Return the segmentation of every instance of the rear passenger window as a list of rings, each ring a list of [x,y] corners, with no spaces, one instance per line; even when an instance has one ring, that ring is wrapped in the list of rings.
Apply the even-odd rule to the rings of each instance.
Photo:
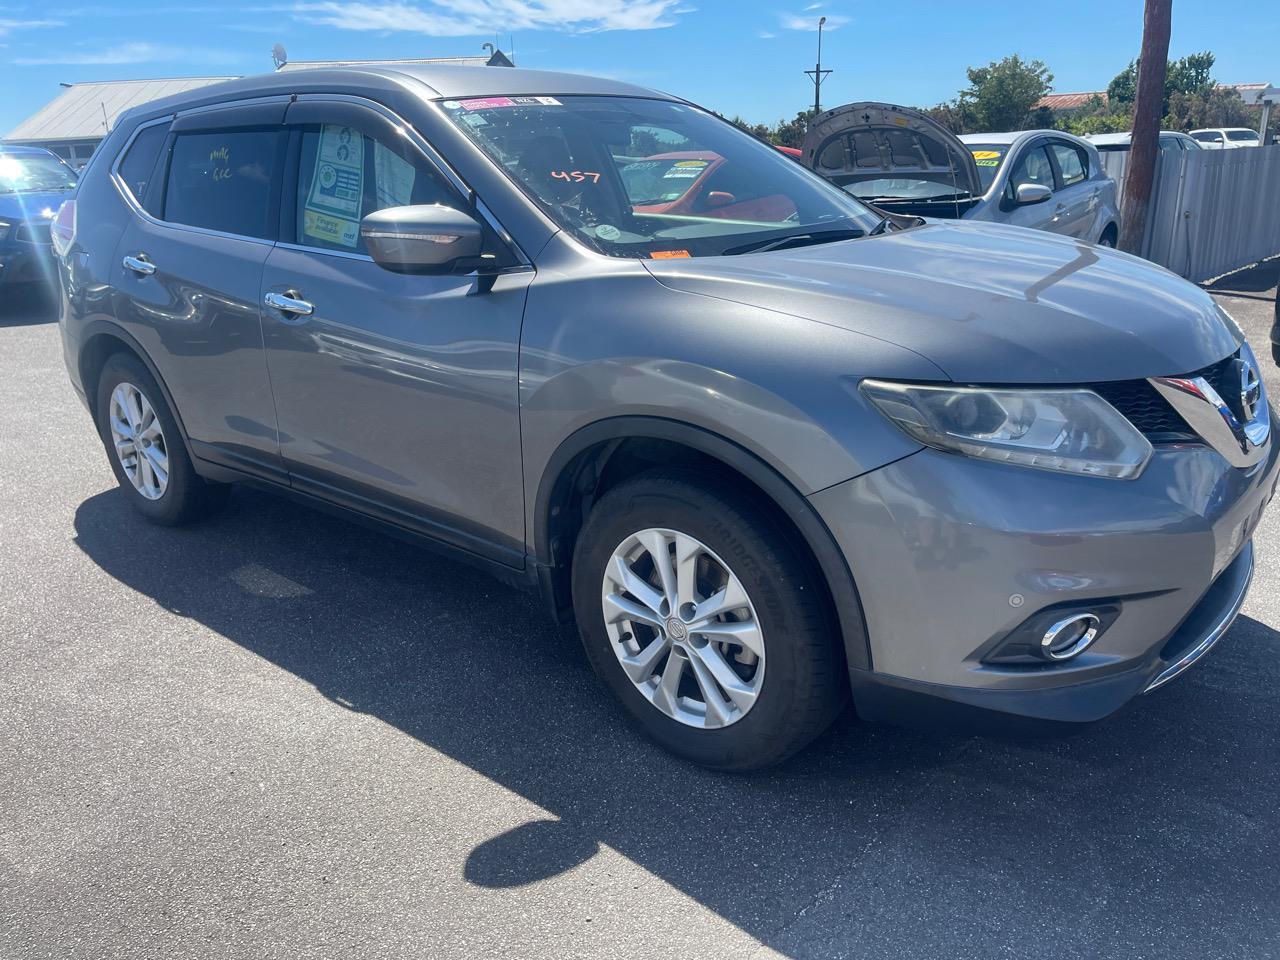
[[[136,201],[141,205],[146,197],[146,191],[156,167],[161,150],[166,140],[169,128],[169,123],[158,123],[144,128],[137,133],[119,165],[119,176]]]
[[[1064,187],[1083,181],[1087,178],[1087,160],[1080,149],[1068,144],[1054,143],[1050,146],[1054,153],[1062,178]]]
[[[299,244],[320,248],[365,253],[365,244],[359,233],[359,221],[368,214],[390,207],[424,204],[459,205],[459,196],[434,168],[404,142],[391,146],[344,124],[305,125],[303,129],[298,184],[296,237]]]
[[[278,179],[283,135],[277,130],[260,129],[181,133],[174,139],[165,194],[164,219],[171,222],[254,238],[273,239],[276,232],[276,215],[273,205],[273,188]]]

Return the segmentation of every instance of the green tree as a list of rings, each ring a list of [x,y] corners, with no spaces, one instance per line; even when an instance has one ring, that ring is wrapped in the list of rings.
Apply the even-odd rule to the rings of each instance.
[[[1189,93],[1176,91],[1170,95],[1167,114],[1163,122],[1164,128],[1184,131],[1206,127],[1248,127],[1256,129],[1260,121],[1260,112],[1245,105],[1234,88],[1217,88],[1210,85]]]
[[[1212,52],[1205,51],[1175,60],[1168,60],[1164,99],[1164,112],[1168,113],[1172,96],[1176,93],[1191,95],[1209,90],[1213,87],[1212,69],[1216,59]],[[1114,110],[1130,112],[1136,95],[1136,80],[1139,61],[1133,59],[1127,67],[1114,77],[1108,86],[1108,99]]]
[[[760,123],[753,124],[738,115],[736,115],[728,120],[743,131],[759,139],[772,142],[773,129],[766,124]]]
[[[817,114],[811,107],[797,113],[793,120],[780,120],[772,132],[769,138],[772,142],[778,145],[798,148],[802,146],[807,132],[810,120]]]
[[[963,134],[977,129],[971,111],[966,104],[958,99],[939,104],[921,111],[943,127],[956,134]]]
[[[1043,96],[1052,90],[1053,75],[1041,60],[1024,61],[1016,53],[999,61],[993,61],[984,67],[971,67],[966,70],[970,86],[959,94],[959,101],[972,112],[974,122],[981,130],[994,132],[1021,129],[1028,127],[1032,108]]]

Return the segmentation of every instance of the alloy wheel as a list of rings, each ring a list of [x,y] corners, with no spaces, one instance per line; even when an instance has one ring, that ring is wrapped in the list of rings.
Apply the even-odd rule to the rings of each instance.
[[[111,395],[109,407],[109,427],[116,455],[127,477],[138,493],[149,500],[158,500],[164,495],[169,483],[169,463],[167,446],[161,425],[155,409],[139,388],[127,381],[117,384]]]
[[[603,579],[602,602],[607,632],[617,659],[636,689],[666,716],[695,728],[723,728],[743,718],[759,698],[765,670],[765,643],[761,626],[746,590],[728,565],[704,544],[690,535],[668,529],[652,528],[634,533],[617,546],[609,559]]]

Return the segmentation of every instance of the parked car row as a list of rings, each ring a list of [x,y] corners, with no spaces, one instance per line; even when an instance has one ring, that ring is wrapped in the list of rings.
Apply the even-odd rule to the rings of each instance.
[[[801,162],[851,194],[889,212],[934,218],[1003,223],[1044,230],[1106,246],[1114,246],[1120,233],[1115,184],[1103,170],[1095,147],[1085,140],[1060,131],[1038,130],[1010,133],[982,133],[958,137],[921,112],[893,104],[861,102],[832,109],[813,118],[802,149]]]

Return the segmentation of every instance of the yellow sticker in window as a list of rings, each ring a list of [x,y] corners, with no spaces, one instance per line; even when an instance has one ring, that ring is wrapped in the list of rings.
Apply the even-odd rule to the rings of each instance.
[[[306,237],[350,248],[356,248],[359,237],[359,221],[333,216],[310,208],[304,208],[303,233]]]
[[[975,160],[999,160],[1001,156],[999,152],[991,151],[981,151],[972,151],[972,154]]]

